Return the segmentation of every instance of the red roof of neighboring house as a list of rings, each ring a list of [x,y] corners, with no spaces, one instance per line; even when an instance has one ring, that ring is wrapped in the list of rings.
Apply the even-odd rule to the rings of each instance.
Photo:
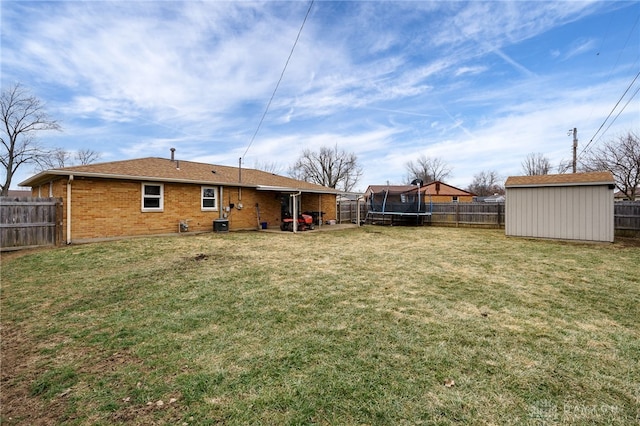
[[[442,182],[438,181],[434,181],[429,183],[421,188],[421,192],[427,195],[456,196],[474,196],[475,194]]]
[[[553,174],[529,176],[511,176],[506,180],[505,187],[526,187],[549,186],[566,186],[583,185],[606,184],[614,184],[615,182],[612,173],[608,172],[595,172],[568,174]]]

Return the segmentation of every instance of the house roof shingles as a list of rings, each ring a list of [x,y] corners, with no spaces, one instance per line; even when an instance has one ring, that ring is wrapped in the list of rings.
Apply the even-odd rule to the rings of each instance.
[[[102,163],[53,169],[42,172],[22,182],[20,186],[35,186],[43,183],[56,176],[76,176],[112,179],[121,179],[166,182],[178,182],[215,185],[227,185],[249,187],[272,187],[276,188],[329,193],[341,193],[335,189],[278,175],[272,173],[254,169],[233,167],[188,161],[150,157],[145,158]]]
[[[505,183],[505,188],[514,187],[526,187],[549,186],[570,186],[615,184],[613,176],[610,172],[589,172],[587,173],[563,174],[554,174],[530,176],[512,176],[508,177]]]

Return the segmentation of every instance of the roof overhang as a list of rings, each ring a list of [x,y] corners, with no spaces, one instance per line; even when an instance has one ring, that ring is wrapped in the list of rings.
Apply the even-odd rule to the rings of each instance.
[[[528,188],[551,187],[563,187],[586,186],[613,186],[609,189],[613,189],[615,185],[615,181],[595,181],[593,182],[569,182],[547,183],[539,183],[517,184],[513,184],[505,185],[505,188]]]
[[[337,195],[343,193],[332,188],[320,189],[313,189],[294,187],[275,186],[263,185],[255,185],[254,187],[259,191],[265,191],[285,193],[291,194],[300,192],[305,193],[315,193],[326,194],[328,193]]]
[[[91,178],[125,180],[152,182],[177,183],[185,183],[206,185],[244,187],[249,187],[256,188],[255,184],[230,183],[211,180],[196,180],[188,179],[166,178],[150,176],[144,176],[117,174],[111,174],[84,172],[80,172],[65,170],[50,170],[40,173],[20,183],[19,186],[36,186],[49,181],[55,177],[65,177],[74,176],[74,178],[82,177]]]
[[[81,177],[88,178],[108,179],[151,182],[176,183],[183,183],[201,185],[228,186],[235,187],[254,188],[259,191],[268,191],[286,193],[298,193],[296,192],[310,193],[331,194],[338,195],[343,193],[332,188],[321,189],[311,188],[273,186],[252,184],[245,184],[238,182],[224,182],[212,180],[200,180],[169,178],[164,178],[152,176],[144,176],[117,174],[94,173],[88,172],[79,172],[67,170],[48,170],[35,175],[20,183],[19,186],[28,187],[37,186],[48,182],[55,178],[67,178],[71,176],[75,178]]]

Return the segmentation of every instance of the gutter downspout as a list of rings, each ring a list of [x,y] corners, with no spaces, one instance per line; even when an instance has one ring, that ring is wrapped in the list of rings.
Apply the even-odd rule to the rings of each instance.
[[[224,218],[224,208],[223,204],[224,200],[224,187],[222,186],[220,186],[220,194],[219,201],[220,199],[219,206],[219,218],[222,219]]]
[[[71,217],[72,207],[71,209],[72,196],[71,192],[72,188],[72,182],[74,178],[74,175],[70,175],[67,184],[67,216],[66,243],[67,245],[71,244],[71,226],[72,222]]]
[[[238,176],[238,181],[240,185],[242,182],[242,157],[240,157],[238,163],[238,171],[239,175]],[[242,188],[239,184],[238,189],[238,199],[239,203],[238,204],[240,205],[242,198]]]

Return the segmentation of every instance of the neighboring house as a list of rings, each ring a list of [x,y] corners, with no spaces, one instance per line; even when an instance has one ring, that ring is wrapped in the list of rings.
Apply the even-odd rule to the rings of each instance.
[[[507,236],[514,236],[589,241],[614,242],[614,193],[615,183],[611,172],[584,173],[529,176],[511,176],[506,181],[505,232]]]
[[[630,200],[628,196],[624,193],[620,191],[615,192],[614,196],[614,200],[617,201],[640,201],[640,187],[636,188],[635,196],[635,200]]]
[[[458,188],[440,181],[435,181],[427,184],[419,190],[423,195],[423,200],[427,202],[440,203],[447,203],[454,202],[469,203],[473,201],[475,194]]]
[[[33,196],[58,197],[63,199],[63,233],[66,243],[126,236],[154,235],[186,231],[212,231],[216,219],[231,230],[255,229],[266,226],[277,228],[286,212],[322,211],[326,220],[336,219],[336,197],[340,191],[263,171],[179,160],[175,160],[172,151],[172,158],[145,158],[46,170],[24,181],[19,185],[30,187]]]
[[[29,190],[8,190],[8,192],[7,197],[12,198],[18,198],[31,197],[33,193]]]

